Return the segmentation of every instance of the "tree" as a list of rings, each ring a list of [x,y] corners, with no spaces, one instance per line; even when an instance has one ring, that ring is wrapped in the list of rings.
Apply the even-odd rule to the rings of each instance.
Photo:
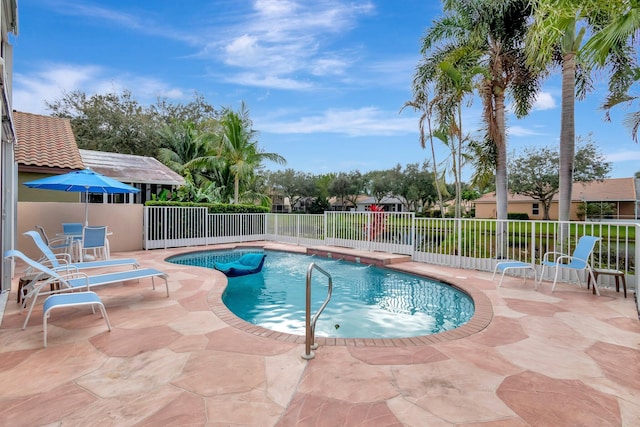
[[[330,196],[334,196],[341,201],[342,210],[346,210],[345,207],[345,201],[352,190],[350,180],[346,173],[342,172],[335,176],[329,185],[328,190]]]
[[[444,207],[443,194],[444,180],[441,181],[438,171],[435,149],[432,125],[433,109],[434,105],[429,101],[429,97],[427,92],[428,88],[424,87],[420,82],[414,82],[413,89],[414,99],[406,102],[401,110],[407,107],[411,107],[416,111],[422,111],[419,121],[419,138],[422,149],[426,148],[426,135],[430,144],[432,163],[432,167],[433,177],[437,193],[437,198],[442,218],[444,218]],[[425,133],[425,121],[427,126]]]
[[[402,200],[405,210],[410,211],[415,211],[422,208],[426,205],[430,205],[436,198],[436,191],[429,164],[426,162],[421,165],[417,163],[407,164],[403,171],[398,164],[390,176],[390,180],[392,184],[392,195]]]
[[[249,117],[249,112],[243,102],[238,113],[229,108],[224,109],[220,120],[221,130],[221,135],[219,144],[218,155],[228,168],[233,178],[233,203],[239,203],[241,181],[250,181],[252,176],[264,160],[268,160],[280,164],[285,164],[286,160],[281,156],[275,153],[268,153],[260,150],[255,139],[256,132],[252,127],[252,122]]]
[[[276,192],[289,199],[292,209],[302,201],[314,198],[317,193],[314,178],[309,174],[289,169],[282,171],[276,171],[268,174],[267,181],[270,187]]]
[[[589,80],[590,69],[596,63],[601,66],[608,63],[614,71],[610,86],[617,87],[613,94],[620,95],[620,84],[624,87],[629,80],[630,65],[629,58],[636,51],[626,44],[628,39],[638,28],[640,15],[637,2],[632,2],[636,6],[629,8],[630,2],[624,0],[538,0],[533,3],[534,8],[532,24],[528,32],[526,41],[528,56],[528,62],[538,69],[545,70],[552,65],[560,64],[562,75],[562,108],[560,140],[560,178],[559,201],[559,221],[569,221],[575,152],[574,107],[576,95],[583,98],[590,87]],[[595,40],[582,45],[583,39],[587,33],[596,35]],[[610,25],[612,21],[618,24],[624,22],[624,26]]]
[[[513,193],[527,196],[539,201],[543,207],[543,220],[550,220],[549,213],[552,200],[559,191],[560,179],[557,166],[559,161],[559,154],[558,149],[549,147],[535,148],[528,147],[518,156],[512,159],[510,163],[510,188]],[[604,157],[597,149],[594,143],[590,140],[576,150],[574,179],[579,182],[586,182],[605,179],[610,171],[611,165],[605,161]]]
[[[155,104],[149,107],[149,111],[163,123],[167,124],[172,123],[190,122],[196,125],[201,125],[213,119],[217,119],[219,115],[218,111],[211,105],[207,103],[203,95],[194,92],[193,100],[186,104],[174,104],[169,102],[166,97],[162,97],[158,98]]]
[[[391,184],[388,176],[389,172],[388,170],[380,170],[376,171],[372,171],[365,174],[363,178],[365,182],[365,193],[371,195],[375,200],[376,204],[380,204],[384,198],[391,194]]]
[[[212,181],[203,167],[194,167],[193,161],[207,156],[213,148],[203,136],[201,129],[194,123],[189,121],[167,124],[163,124],[161,128],[157,130],[157,134],[160,147],[158,150],[158,159],[171,169],[182,176],[186,176],[187,169],[197,185],[204,180]]]
[[[349,172],[346,176],[348,181],[348,191],[345,197],[353,206],[357,206],[359,196],[365,194],[365,188],[366,182],[362,174],[358,170]]]
[[[609,85],[610,95],[604,103],[604,107],[607,111],[606,118],[610,119],[608,110],[623,103],[630,103],[637,100],[638,96],[629,94],[630,88],[640,80],[640,71],[637,64],[637,51],[633,45],[633,41],[637,36],[640,29],[640,1],[611,0],[598,5],[605,9],[607,18],[604,23],[585,45],[583,49],[590,62],[597,67],[603,68],[612,65],[613,71]],[[640,127],[640,111],[635,111],[626,115],[623,123],[630,130],[633,140],[638,143],[638,131]]]
[[[142,155],[155,154],[157,146],[153,137],[154,130],[152,117],[133,97],[130,91],[124,91],[119,94],[115,93],[88,95],[81,91],[63,92],[62,98],[52,102],[47,102],[47,108],[52,111],[52,116],[69,118],[78,147],[84,149]]]
[[[514,100],[515,112],[517,116],[524,116],[532,106],[539,83],[538,78],[527,65],[522,44],[528,23],[530,12],[530,2],[526,0],[481,0],[467,1],[445,0],[443,8],[446,14],[443,18],[436,20],[423,38],[422,53],[436,51],[422,63],[418,70],[419,76],[413,81],[423,88],[434,81],[433,74],[423,72],[433,70],[434,66],[452,58],[468,60],[465,70],[470,70],[477,65],[484,67],[486,71],[480,82],[480,95],[484,104],[483,117],[486,127],[486,140],[496,147],[495,156],[497,211],[497,219],[507,219],[507,172],[505,102],[505,97],[510,93]],[[457,60],[448,62],[458,64]]]
[[[186,121],[199,125],[216,117],[216,110],[197,95],[194,100],[186,104],[171,105],[165,100],[158,100],[158,105],[144,106],[138,102],[130,91],[125,90],[120,93],[112,93],[88,95],[81,91],[64,92],[61,98],[45,104],[53,116],[69,118],[79,148],[102,151],[149,156],[155,156],[158,147],[156,131],[164,125],[172,125]]]

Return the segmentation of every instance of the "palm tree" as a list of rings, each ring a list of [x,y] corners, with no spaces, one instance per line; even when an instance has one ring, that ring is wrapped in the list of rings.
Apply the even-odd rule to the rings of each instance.
[[[419,121],[419,130],[420,134],[419,138],[422,149],[426,148],[425,129],[425,121],[427,125],[426,133],[429,139],[432,159],[432,169],[434,185],[436,188],[439,206],[442,218],[446,217],[445,216],[442,186],[444,188],[444,182],[439,177],[433,135],[432,123],[431,122],[433,114],[433,105],[429,100],[428,94],[424,90],[426,89],[418,85],[414,84],[414,100],[406,102],[401,110],[407,107],[411,107],[416,111],[422,111]]]
[[[534,20],[527,37],[528,62],[543,72],[552,64],[559,62],[561,66],[562,84],[559,181],[559,221],[568,221],[570,217],[571,195],[573,179],[573,162],[575,155],[575,116],[576,78],[578,55],[586,27],[576,31],[577,22],[579,18],[579,9],[573,6],[566,9],[562,14],[554,7],[559,7],[556,0],[541,0],[534,3]],[[557,26],[552,29],[551,25]]]
[[[609,83],[610,95],[605,102],[604,107],[607,111],[607,119],[609,110],[617,105],[637,100],[639,96],[633,96],[629,94],[630,87],[640,80],[640,72],[638,68],[636,58],[637,54],[632,44],[633,38],[637,36],[640,29],[640,2],[634,1],[613,0],[598,5],[602,8],[606,8],[608,18],[588,42],[584,45],[583,49],[589,61],[597,67],[613,66],[613,72]],[[634,141],[638,143],[638,131],[640,127],[640,112],[636,111],[628,114],[624,120],[625,126],[629,128]]]
[[[239,203],[241,181],[249,182],[255,171],[265,159],[280,164],[286,164],[286,160],[281,156],[275,153],[267,153],[260,150],[254,138],[256,133],[252,128],[252,122],[249,117],[249,113],[244,103],[242,102],[240,111],[236,112],[229,108],[223,110],[220,122],[221,128],[221,136],[218,149],[218,156],[228,168],[233,179],[233,203]]]
[[[526,0],[445,0],[443,8],[446,14],[443,18],[436,20],[423,37],[422,54],[435,50],[435,52],[419,69],[419,73],[433,69],[436,65],[448,60],[460,67],[459,61],[464,59],[468,64],[463,68],[469,70],[476,66],[481,66],[486,70],[480,82],[480,95],[484,104],[483,117],[486,127],[486,139],[496,147],[495,156],[497,212],[498,219],[507,219],[507,181],[505,103],[505,96],[510,92],[515,102],[515,114],[523,117],[529,110],[533,102],[539,83],[536,75],[526,66],[522,42],[526,33],[527,21],[530,11],[530,2]],[[434,82],[434,75],[425,74],[413,80],[423,86]],[[450,61],[454,57],[458,61]],[[430,63],[429,67],[422,67]]]
[[[200,183],[205,178],[201,172],[204,171],[200,168],[192,168],[194,160],[201,158],[207,154],[211,148],[208,142],[203,136],[204,134],[201,129],[192,122],[187,121],[179,123],[166,124],[157,132],[160,142],[161,147],[158,151],[158,159],[175,172],[183,176],[187,176],[187,171],[193,178],[195,183]]]
[[[621,88],[628,88],[629,77],[632,70],[629,60],[634,51],[626,44],[630,35],[636,32],[640,23],[640,14],[637,1],[632,1],[634,7],[629,7],[629,2],[624,0],[535,0],[534,5],[533,22],[527,35],[528,62],[540,70],[545,70],[552,64],[560,62],[562,69],[562,99],[560,152],[559,221],[568,221],[570,216],[575,150],[574,107],[576,95],[583,97],[589,87],[588,82],[591,65],[611,65],[614,71],[610,85],[613,95],[607,103],[612,107],[624,92]],[[596,36],[582,47],[582,42],[587,29]]]

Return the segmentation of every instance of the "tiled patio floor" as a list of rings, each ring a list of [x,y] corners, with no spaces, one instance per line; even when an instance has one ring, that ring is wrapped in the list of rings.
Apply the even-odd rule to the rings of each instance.
[[[137,258],[143,266],[158,268],[168,273],[171,295],[167,299],[163,284],[152,290],[150,279],[96,289],[104,302],[114,328],[109,332],[100,316],[84,309],[54,311],[49,323],[49,347],[42,348],[42,303],[38,304],[26,330],[20,330],[25,314],[20,314],[12,291],[0,329],[0,425],[17,426],[61,425],[66,426],[116,425],[175,426],[191,425],[232,426],[640,426],[640,326],[631,291],[627,299],[610,289],[602,289],[599,297],[574,285],[561,285],[552,295],[549,282],[536,292],[531,281],[507,276],[499,289],[489,273],[445,268],[413,262],[396,262],[392,267],[433,276],[470,290],[484,300],[479,330],[447,335],[446,339],[369,342],[353,340],[321,345],[312,361],[303,361],[304,341],[280,334],[275,336],[237,320],[218,301],[227,279],[217,271],[166,263],[163,259],[186,249],[172,249],[113,254]],[[266,244],[268,248],[283,249],[283,245]]]

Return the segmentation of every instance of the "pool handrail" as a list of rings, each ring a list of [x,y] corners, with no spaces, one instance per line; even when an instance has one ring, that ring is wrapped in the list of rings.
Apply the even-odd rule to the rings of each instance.
[[[305,353],[301,357],[306,360],[311,360],[316,356],[310,349],[317,349],[318,346],[315,342],[315,328],[317,320],[331,299],[332,291],[332,278],[330,274],[315,263],[311,263],[307,269],[306,282],[306,292],[305,337]],[[311,285],[312,273],[314,269],[316,269],[328,278],[328,293],[326,298],[322,305],[315,314],[311,318]]]

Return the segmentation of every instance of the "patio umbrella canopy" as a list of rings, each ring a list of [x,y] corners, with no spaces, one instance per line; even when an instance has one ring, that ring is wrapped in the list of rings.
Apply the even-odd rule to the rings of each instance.
[[[85,201],[85,225],[88,225],[88,193],[94,193],[123,194],[140,192],[140,190],[129,185],[95,172],[90,169],[84,169],[61,175],[52,176],[24,183],[27,187],[40,189],[70,192],[83,192],[86,194]]]

